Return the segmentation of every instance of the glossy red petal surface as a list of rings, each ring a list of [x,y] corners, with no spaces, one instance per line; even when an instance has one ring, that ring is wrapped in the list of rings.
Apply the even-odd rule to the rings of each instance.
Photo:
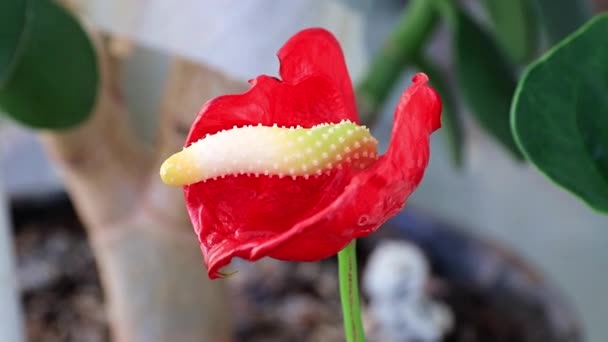
[[[284,260],[313,261],[334,255],[354,238],[365,236],[376,230],[382,223],[402,209],[408,197],[420,183],[429,159],[429,135],[440,126],[441,102],[435,91],[427,85],[428,77],[420,73],[401,98],[396,110],[391,141],[388,151],[372,167],[356,173],[347,170],[317,179],[305,179],[247,178],[246,187],[238,188],[232,182],[244,185],[242,177],[216,181],[211,186],[216,187],[216,194],[222,196],[220,201],[208,199],[207,205],[192,200],[199,197],[191,195],[188,204],[191,217],[197,229],[208,268],[210,277],[217,277],[217,271],[234,257],[255,260],[268,256]],[[239,194],[222,192],[227,187]],[[278,188],[282,203],[276,203]],[[314,204],[309,201],[314,198],[319,199]]]
[[[293,37],[279,50],[278,55],[281,62],[280,74],[283,79],[297,82],[302,80],[311,74],[323,75],[331,79],[333,84],[337,86],[340,93],[344,101],[346,112],[353,114],[349,119],[354,122],[358,122],[355,98],[352,83],[344,60],[344,56],[339,44],[335,37],[326,30],[319,28],[312,28],[301,31]]]

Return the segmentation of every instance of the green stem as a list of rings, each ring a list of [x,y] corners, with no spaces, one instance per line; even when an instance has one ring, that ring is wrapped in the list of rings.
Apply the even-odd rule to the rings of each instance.
[[[417,56],[438,22],[438,14],[433,0],[411,0],[392,33],[381,50],[372,62],[364,78],[357,88],[357,99],[362,122],[371,127],[377,119],[382,105],[390,93],[394,85],[407,65]]]
[[[361,317],[360,303],[358,287],[357,265],[356,256],[356,241],[354,238],[343,250],[338,253],[339,277],[340,292],[345,332],[346,342],[365,342],[365,337]]]
[[[442,17],[453,30],[457,23],[458,17],[457,8],[458,4],[455,4],[453,0],[431,0],[430,2],[434,5]]]

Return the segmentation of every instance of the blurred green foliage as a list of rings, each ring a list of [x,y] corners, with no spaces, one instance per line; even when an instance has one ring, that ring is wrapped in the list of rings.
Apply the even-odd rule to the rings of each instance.
[[[451,153],[453,162],[457,167],[463,166],[463,145],[464,133],[460,114],[454,92],[449,86],[448,81],[445,76],[438,67],[433,64],[428,58],[421,57],[417,61],[417,66],[429,76],[431,84],[440,95],[442,102],[442,112],[441,117],[442,129],[445,132]]]
[[[386,100],[404,71],[414,64],[429,75],[432,83],[436,88],[443,100],[442,126],[447,136],[447,142],[450,146],[455,165],[461,166],[463,158],[463,137],[462,126],[452,90],[448,85],[440,70],[424,54],[424,49],[428,40],[432,35],[439,21],[439,12],[433,0],[413,0],[409,2],[407,10],[403,13],[391,35],[387,38],[382,49],[373,60],[366,76],[358,86],[356,91],[359,109],[362,120],[366,125],[373,125],[379,114]]]
[[[448,0],[411,0],[381,52],[374,59],[367,76],[360,85],[357,93],[364,122],[371,124],[403,70],[414,67],[430,75],[431,82],[437,89],[444,101],[444,111],[442,115],[443,128],[450,144],[455,165],[461,166],[464,156],[463,145],[466,139],[462,126],[458,103],[453,99],[460,96],[474,118],[486,132],[498,141],[517,159],[522,159],[523,155],[514,139],[510,123],[511,104],[517,82],[528,62],[536,58],[552,44],[558,41],[584,23],[592,14],[587,0],[478,0],[482,13],[473,10],[463,2]],[[451,87],[442,70],[424,54],[436,26],[442,22],[446,22],[452,35],[452,66],[458,87]]]
[[[534,56],[538,49],[539,32],[538,31],[538,18],[533,2],[529,0],[483,0],[482,2],[486,9],[491,20],[492,29],[497,41],[504,50],[514,62],[524,63],[530,60]]]
[[[453,28],[454,32],[453,53],[456,73],[461,91],[464,99],[470,107],[472,113],[483,127],[500,141],[514,156],[521,158],[519,150],[515,144],[509,125],[509,111],[512,95],[516,86],[516,76],[515,71],[490,36],[463,11],[457,10]]]
[[[365,78],[357,85],[356,92],[359,110],[363,122],[367,125],[373,125],[384,103],[390,94],[403,71],[414,62],[435,28],[438,20],[438,14],[435,9],[433,3],[427,0],[412,0],[390,35],[384,43],[381,50],[372,61]]]
[[[2,0],[0,7],[0,81],[0,110],[19,122],[34,128],[63,129],[75,126],[85,120],[91,112],[95,102],[99,80],[95,51],[90,40],[76,19],[56,3],[48,0]]]
[[[535,0],[537,7],[539,17],[542,23],[546,39],[550,45],[557,43],[585,23],[592,15],[591,6],[588,0]]]

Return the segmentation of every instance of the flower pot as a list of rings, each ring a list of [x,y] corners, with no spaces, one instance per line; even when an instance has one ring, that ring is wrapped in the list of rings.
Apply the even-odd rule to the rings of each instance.
[[[453,227],[416,210],[408,209],[387,222],[384,227],[358,243],[359,267],[363,275],[371,252],[384,240],[406,240],[418,245],[431,265],[432,277],[428,291],[435,300],[445,303],[453,311],[454,327],[444,341],[491,342],[574,342],[583,341],[577,317],[559,292],[533,267],[500,244]],[[342,323],[337,285],[337,273],[335,259],[331,258],[321,262],[309,263],[291,263],[268,259],[253,263],[236,263],[229,268],[239,272],[224,281],[232,291],[232,311],[235,322],[236,341],[343,341]],[[97,311],[75,309],[70,305],[79,294],[86,294],[87,303],[93,300],[97,310],[103,311],[103,298],[91,255],[86,246],[86,239],[69,201],[64,194],[56,196],[30,197],[12,200],[12,212],[18,238],[23,244],[20,249],[26,258],[48,263],[58,260],[56,267],[67,270],[41,284],[22,288],[26,305],[26,311],[32,318],[26,321],[38,328],[34,332],[28,327],[28,336],[48,336],[57,327],[55,321],[36,320],[41,310],[60,317],[81,317],[61,320],[61,331],[82,331],[82,322],[95,322],[93,332],[102,339],[107,337],[107,325],[103,319],[97,321]],[[55,245],[49,242],[61,239],[69,253],[60,254],[61,258],[51,258],[42,251]],[[82,257],[71,258],[78,251],[88,255],[83,265]],[[68,263],[78,261],[81,267],[75,268]],[[368,342],[376,341],[370,329]],[[366,324],[371,320],[369,313],[364,312]],[[66,284],[72,290],[65,292]]]
[[[538,271],[507,248],[498,243],[455,228],[418,211],[408,209],[387,222],[385,226],[376,233],[360,241],[359,254],[362,269],[374,248],[383,240],[408,240],[420,248],[429,261],[432,277],[438,285],[429,287],[432,297],[447,304],[452,311],[454,320],[453,328],[445,341],[463,341],[574,342],[583,340],[576,315],[557,289]]]

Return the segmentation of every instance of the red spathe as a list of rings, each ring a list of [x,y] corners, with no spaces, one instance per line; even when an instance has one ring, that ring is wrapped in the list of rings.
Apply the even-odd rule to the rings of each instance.
[[[420,183],[429,158],[429,135],[440,126],[441,102],[436,92],[426,84],[429,78],[423,74],[416,74],[412,84],[402,96],[395,111],[392,137],[387,152],[366,170],[351,169],[349,165],[318,177],[298,178],[270,176],[233,176],[184,186],[187,209],[199,240],[210,278],[222,276],[217,271],[235,257],[253,261],[267,256],[283,260],[300,261],[313,261],[335,255],[353,239],[370,234],[389,218],[402,209],[408,197]],[[187,146],[209,134],[225,129],[247,125],[312,126],[322,123],[337,123],[344,119],[358,122],[353,90],[339,43],[327,30],[314,28],[301,31],[290,39],[279,51],[281,79],[261,75],[251,82],[252,88],[244,94],[221,96],[206,103],[196,118],[186,142]]]

